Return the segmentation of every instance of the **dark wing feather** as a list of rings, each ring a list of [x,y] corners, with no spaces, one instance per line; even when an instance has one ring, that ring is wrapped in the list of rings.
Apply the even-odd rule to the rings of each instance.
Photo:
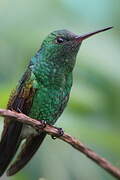
[[[4,128],[0,144],[0,176],[2,175],[8,166],[10,162],[15,154],[19,145],[19,139],[23,124],[19,122],[15,121],[11,118],[5,118],[4,123]],[[32,86],[32,82],[30,79],[31,75],[31,71],[28,69],[22,78],[20,82],[20,84],[14,93],[12,93],[12,95],[9,100],[7,108],[11,110],[14,110],[18,112],[23,112],[24,114],[28,114],[29,111],[32,104],[32,102],[35,92],[35,88],[34,90]]]
[[[45,131],[44,133],[43,131],[41,134],[36,136],[32,136],[26,139],[25,143],[23,144],[22,149],[20,152],[20,153],[17,157],[16,161],[11,165],[7,172],[8,177],[9,176],[13,175],[19,171],[19,170],[23,168],[32,157],[35,153],[43,141],[46,135]]]

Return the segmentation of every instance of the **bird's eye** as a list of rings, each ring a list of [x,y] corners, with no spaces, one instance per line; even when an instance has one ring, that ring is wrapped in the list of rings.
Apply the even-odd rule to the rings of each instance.
[[[57,37],[56,42],[59,44],[64,42],[64,39],[61,37]]]

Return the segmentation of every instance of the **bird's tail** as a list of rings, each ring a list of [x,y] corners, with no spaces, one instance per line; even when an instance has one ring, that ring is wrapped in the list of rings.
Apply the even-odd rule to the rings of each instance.
[[[18,142],[19,138],[21,132],[22,124],[18,122],[14,122],[10,124],[9,124],[6,130],[1,139],[0,146],[0,175],[1,177],[8,166],[15,154],[17,150],[19,141]]]
[[[13,175],[23,168],[32,157],[35,153],[43,141],[46,135],[45,131],[44,133],[43,131],[41,134],[36,136],[32,136],[26,139],[26,142],[22,145],[22,149],[20,153],[17,157],[16,161],[11,165],[7,172],[8,177],[9,176]]]

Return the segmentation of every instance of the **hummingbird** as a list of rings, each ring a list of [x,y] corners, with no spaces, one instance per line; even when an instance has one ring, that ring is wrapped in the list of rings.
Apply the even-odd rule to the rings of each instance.
[[[38,120],[42,120],[49,124],[54,125],[57,120],[60,116],[64,110],[68,102],[71,89],[73,81],[73,71],[76,60],[76,57],[82,42],[89,37],[98,33],[111,29],[113,27],[108,27],[103,29],[82,35],[77,35],[67,30],[58,30],[51,33],[46,37],[42,44],[40,48],[30,60],[25,72],[22,77],[18,83],[16,88],[12,91],[7,105],[7,109],[18,112],[22,112],[30,117]],[[36,131],[35,129],[29,126],[15,120],[14,118],[6,117],[4,120],[4,126],[3,131],[1,136],[0,147],[0,175],[1,177],[8,167],[7,174],[9,176],[14,175],[26,165],[36,152],[40,146],[46,136],[46,133],[41,131],[41,132]],[[18,149],[21,146],[20,152],[17,156],[15,161],[9,166]],[[24,143],[21,142],[24,140]]]

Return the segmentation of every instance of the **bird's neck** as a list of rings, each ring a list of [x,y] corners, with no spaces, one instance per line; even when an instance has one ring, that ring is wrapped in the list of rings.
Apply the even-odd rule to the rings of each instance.
[[[42,63],[42,62],[44,63],[51,68],[51,67],[56,69],[62,72],[64,71],[66,73],[72,72],[76,61],[76,54],[78,53],[63,53],[63,54],[58,52],[57,53],[53,47],[51,50],[52,51],[49,51],[45,48],[41,48],[36,54],[33,58],[34,60],[34,64]]]
[[[36,77],[37,81],[41,84],[46,87],[53,88],[60,88],[64,87],[63,88],[67,86],[67,88],[71,88],[72,84],[72,72],[67,72],[65,68],[64,67],[60,68],[58,63],[57,65],[52,61],[46,61],[43,59],[39,57],[38,56],[38,60],[37,57],[33,57],[32,62],[34,62],[32,66],[31,65],[32,69],[32,70]]]

